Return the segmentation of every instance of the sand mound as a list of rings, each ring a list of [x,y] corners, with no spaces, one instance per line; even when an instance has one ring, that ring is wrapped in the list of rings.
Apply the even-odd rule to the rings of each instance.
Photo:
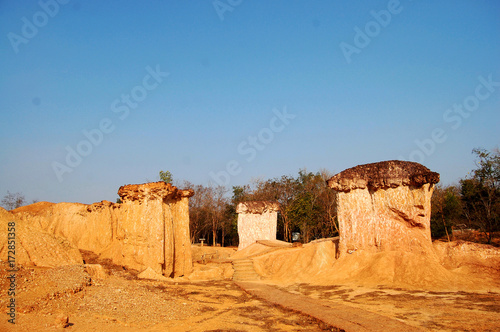
[[[17,208],[11,211],[15,214],[19,214],[28,213],[38,215],[36,214],[41,214],[45,213],[46,210],[55,205],[57,204],[55,203],[47,202],[45,201],[41,201],[43,202],[38,202],[28,205]]]
[[[322,270],[329,269],[335,261],[336,245],[331,241],[323,241],[325,242],[310,243],[301,248],[289,248],[285,249],[268,248],[266,252],[261,248],[255,248],[255,252],[260,252],[260,254],[252,256],[256,272],[262,276],[268,278],[281,282],[291,282],[307,280],[309,282],[313,280]]]
[[[436,253],[388,251],[376,253],[359,250],[335,260],[336,244],[332,241],[316,241],[305,245],[301,248],[274,248],[256,243],[233,255],[231,259],[252,258],[257,273],[272,283],[286,284],[302,282],[321,285],[345,284],[372,287],[381,286],[411,289],[444,290],[483,290],[500,289],[500,249],[489,246],[469,243],[444,243],[436,245]]]
[[[322,272],[315,281],[315,283],[322,284],[331,284],[332,282],[354,284],[365,286],[377,286],[381,285],[394,287],[411,288],[440,289],[448,288],[451,289],[457,289],[463,286],[471,287],[471,283],[441,266],[435,257],[420,254],[393,251],[376,253],[370,253],[361,251],[357,251],[347,256],[342,257],[327,271]]]
[[[10,244],[15,246],[15,263],[22,265],[32,265],[46,267],[53,267],[83,263],[83,259],[78,249],[69,243],[66,239],[47,233],[35,226],[19,220],[11,213],[0,207],[0,259],[4,261],[9,261],[9,235],[12,237],[11,233],[15,233],[15,244]],[[15,223],[15,227],[8,227],[11,222]]]

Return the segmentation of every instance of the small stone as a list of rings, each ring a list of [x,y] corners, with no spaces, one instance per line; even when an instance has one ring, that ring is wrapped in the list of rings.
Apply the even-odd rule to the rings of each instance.
[[[69,326],[69,317],[66,315],[62,313],[56,316],[55,323],[57,327],[60,327],[65,328]]]
[[[98,264],[85,264],[85,271],[92,277],[98,279],[106,279],[108,275],[102,265]]]

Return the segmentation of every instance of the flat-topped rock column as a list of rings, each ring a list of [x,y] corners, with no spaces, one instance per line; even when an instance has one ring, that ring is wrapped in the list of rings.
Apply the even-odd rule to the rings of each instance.
[[[275,202],[257,201],[253,201],[251,202],[247,202],[239,203],[236,209],[238,216],[238,227],[239,243],[238,250],[243,249],[259,240],[276,240],[277,222],[277,215],[279,208],[279,204]]]
[[[356,166],[346,170],[334,176],[327,181],[328,186],[337,192],[337,212],[340,235],[339,248],[340,256],[359,250],[371,252],[388,251],[395,251],[432,252],[432,246],[430,228],[431,199],[435,183],[439,182],[439,174],[431,171],[418,163],[394,160]]]
[[[189,233],[189,220],[188,199],[195,193],[191,190],[180,190],[170,184],[161,181],[137,185],[128,185],[120,187],[118,194],[122,200],[123,214],[118,222],[117,233],[123,242],[122,248],[130,256],[139,261],[145,266],[150,267],[156,272],[168,276],[176,277],[192,273],[192,266],[191,249]]]

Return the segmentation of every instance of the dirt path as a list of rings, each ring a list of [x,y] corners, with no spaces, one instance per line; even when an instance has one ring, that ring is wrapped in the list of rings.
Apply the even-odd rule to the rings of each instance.
[[[500,331],[500,293],[492,291],[476,292],[462,290],[453,292],[449,291],[441,291],[412,290],[384,287],[370,288],[351,285],[316,285],[303,283],[285,286],[274,286],[290,293],[306,296],[316,301],[320,301],[330,307],[341,305],[360,309],[403,322],[414,327],[429,331],[449,332],[462,331]]]
[[[304,295],[298,294],[293,294],[262,283],[242,282],[235,283],[249,293],[267,301],[281,306],[316,318],[324,322],[329,325],[348,331],[423,331],[419,329],[396,320],[361,309],[338,304],[326,303],[322,300],[314,299]]]

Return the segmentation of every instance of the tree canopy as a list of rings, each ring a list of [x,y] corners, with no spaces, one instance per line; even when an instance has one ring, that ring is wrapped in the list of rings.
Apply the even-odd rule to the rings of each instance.
[[[160,180],[165,182],[166,183],[171,183],[173,182],[173,178],[171,172],[167,170],[167,171],[160,170],[159,175]]]
[[[469,176],[460,181],[461,187],[460,193],[462,200],[464,213],[470,225],[480,230],[485,234],[488,243],[491,243],[495,232],[499,230],[500,222],[500,153],[498,149],[491,152],[481,149],[474,149],[473,152],[476,156],[476,167]]]

